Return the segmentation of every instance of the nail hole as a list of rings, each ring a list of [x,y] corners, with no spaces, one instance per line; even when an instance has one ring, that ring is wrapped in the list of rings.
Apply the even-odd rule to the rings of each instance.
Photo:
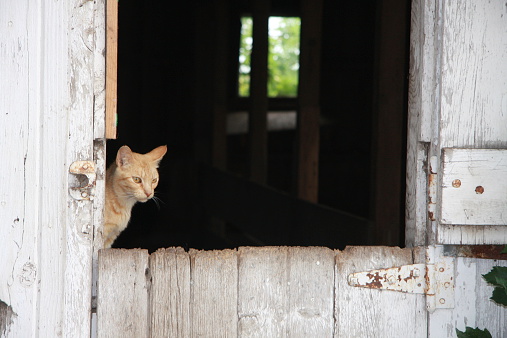
[[[476,194],[483,194],[484,192],[484,188],[481,186],[477,186],[475,190]]]

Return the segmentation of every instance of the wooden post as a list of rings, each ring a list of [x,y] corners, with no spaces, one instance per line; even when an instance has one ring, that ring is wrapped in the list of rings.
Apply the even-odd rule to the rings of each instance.
[[[213,82],[213,127],[212,162],[214,167],[224,170],[226,169],[227,161],[226,117],[227,115],[227,82],[228,78],[227,74],[228,66],[228,49],[227,44],[229,33],[229,11],[228,0],[220,0],[215,5],[215,30],[214,34],[215,45],[214,50],[215,52]]]
[[[318,180],[319,158],[320,136],[319,124],[320,112],[319,95],[320,89],[320,64],[322,0],[302,0],[302,19],[301,27],[299,89],[298,97],[299,101],[298,122],[298,167],[297,190],[298,197],[313,202],[318,202]]]
[[[111,139],[116,139],[117,119],[117,68],[118,46],[118,0],[107,0],[106,15],[106,138]]]
[[[373,151],[374,215],[373,244],[390,245],[402,245],[401,237],[404,216],[402,212],[404,167],[405,147],[406,99],[408,51],[406,47],[407,37],[407,2],[403,0],[383,1],[377,10],[379,18],[377,25],[377,41],[375,99],[374,113],[376,117],[374,123]]]
[[[253,15],[253,43],[251,59],[250,103],[249,126],[250,152],[250,178],[254,181],[260,183],[265,183],[267,175],[267,122],[268,100],[267,87],[268,65],[268,31],[269,9],[270,7],[269,0],[261,0],[254,2]]]

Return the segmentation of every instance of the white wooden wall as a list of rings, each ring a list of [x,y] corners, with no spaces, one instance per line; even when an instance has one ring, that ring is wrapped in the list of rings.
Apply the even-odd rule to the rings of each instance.
[[[0,319],[0,335],[12,337],[87,337],[90,333],[93,222],[101,217],[94,215],[92,201],[75,201],[68,193],[69,187],[78,185],[78,180],[69,173],[70,163],[79,160],[94,160],[94,139],[95,150],[103,148],[103,111],[102,107],[104,78],[103,44],[104,22],[103,1],[55,1],[1,0],[0,5],[0,155],[3,171],[0,195],[0,306],[11,315]],[[102,199],[100,189],[104,181],[99,174],[97,200]],[[96,157],[100,173],[101,159]]]

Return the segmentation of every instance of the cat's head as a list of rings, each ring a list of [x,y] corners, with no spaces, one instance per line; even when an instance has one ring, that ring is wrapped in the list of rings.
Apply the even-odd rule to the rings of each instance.
[[[157,169],[160,162],[167,151],[167,146],[160,146],[145,154],[134,153],[128,146],[122,146],[118,151],[116,159],[116,165],[115,180],[122,191],[123,197],[141,202],[146,202],[154,196],[154,190],[158,184],[159,180],[158,170]]]

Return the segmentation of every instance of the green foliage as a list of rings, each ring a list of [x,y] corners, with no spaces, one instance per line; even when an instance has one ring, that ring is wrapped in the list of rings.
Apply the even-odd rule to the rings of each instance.
[[[241,34],[239,56],[240,68],[239,66],[238,88],[238,92],[239,96],[245,97],[249,97],[250,83],[251,57],[252,45],[253,21],[251,17],[243,17],[241,20]]]
[[[297,97],[299,67],[300,19],[292,17],[270,17],[269,22],[268,84],[268,97]],[[250,86],[251,58],[252,45],[253,21],[251,17],[242,17],[242,22],[240,46],[240,63],[238,83],[238,94],[243,97],[249,96]]]
[[[492,270],[488,273],[483,276],[487,282],[495,286],[491,299],[497,303],[503,305],[507,306],[507,267],[494,266]]]
[[[293,97],[297,96],[298,83],[299,59],[300,25],[300,18],[287,18],[271,17],[270,22],[269,49],[268,64],[269,73],[268,80],[268,97]]]
[[[456,333],[458,338],[492,338],[492,336],[488,330],[486,329],[482,330],[477,328],[466,327],[466,331],[464,332],[460,331],[456,328]]]

